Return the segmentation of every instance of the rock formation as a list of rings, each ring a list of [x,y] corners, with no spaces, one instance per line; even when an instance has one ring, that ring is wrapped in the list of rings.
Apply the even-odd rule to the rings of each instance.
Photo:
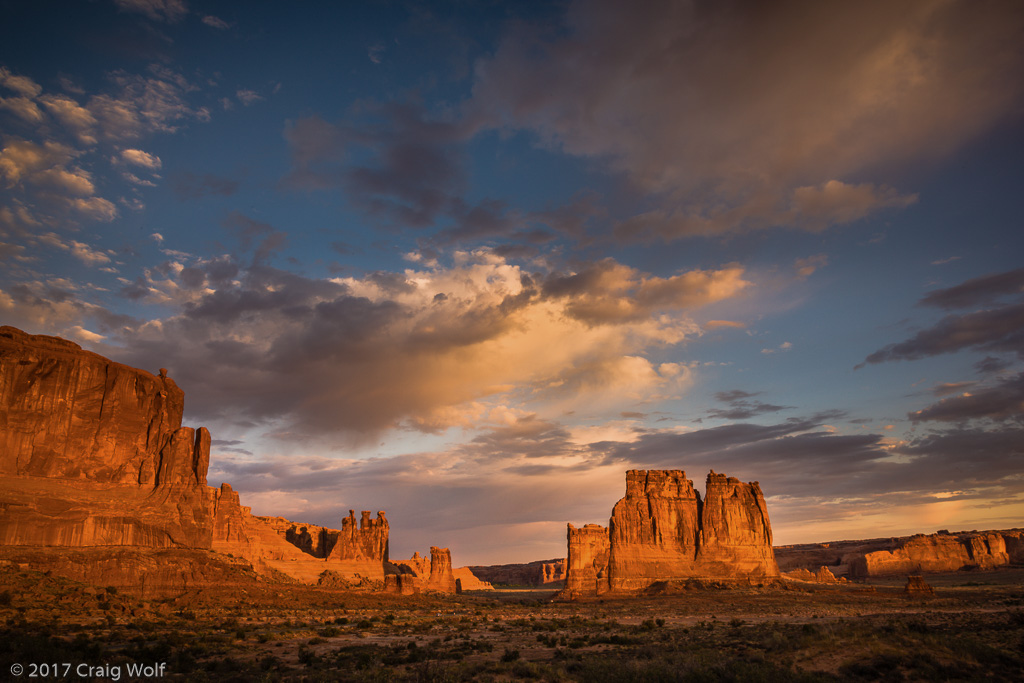
[[[466,591],[487,590],[493,590],[494,588],[490,582],[482,580],[472,571],[470,567],[461,567],[453,569],[453,575],[456,581],[461,584],[462,589]]]
[[[840,580],[830,571],[828,567],[822,566],[819,569],[813,572],[807,569],[799,569],[781,574],[783,578],[809,582],[830,584],[839,582]],[[843,577],[841,581],[845,582],[847,578]]]
[[[812,570],[825,564],[836,577],[866,578],[874,576],[927,572],[956,571],[962,569],[989,569],[1011,564],[1024,563],[1024,529],[1011,529],[998,531],[951,532],[944,530],[936,534],[803,544],[775,547],[775,554],[780,570],[788,572],[800,569]]]
[[[553,559],[524,563],[469,567],[473,574],[481,580],[494,584],[511,585],[518,586],[559,587],[565,582],[566,564],[566,558]]]
[[[128,546],[209,548],[213,536],[213,498],[206,485],[210,440],[208,430],[181,426],[184,394],[162,369],[158,376],[115,363],[63,339],[29,334],[8,326],[0,327],[0,498],[4,513],[0,521],[0,544],[44,546]]]
[[[451,554],[449,549],[432,546],[430,550],[430,558],[422,557],[417,552],[408,560],[397,561],[392,564],[400,575],[415,577],[417,587],[422,590],[453,594],[456,592],[456,581],[452,567]]]
[[[903,593],[913,595],[932,595],[934,592],[933,588],[925,582],[923,577],[919,575],[912,575],[908,577]]]
[[[382,511],[375,520],[365,511],[358,527],[352,511],[339,530],[296,524],[282,518],[255,518],[227,483],[217,490],[206,485],[211,443],[209,431],[181,426],[185,395],[163,369],[156,375],[117,363],[60,338],[28,334],[6,325],[0,328],[0,511],[0,546],[28,557],[46,557],[53,564],[53,553],[42,549],[65,548],[55,567],[69,576],[96,578],[80,566],[105,567],[107,583],[141,580],[136,570],[151,564],[137,549],[165,549],[164,561],[178,551],[183,566],[197,566],[194,551],[215,551],[248,560],[257,571],[277,570],[311,584],[325,571],[361,580],[383,581],[388,549],[388,524]],[[167,585],[196,571],[167,572]],[[105,556],[123,558],[107,563]]]
[[[695,578],[740,581],[773,579],[779,576],[771,545],[771,531],[764,497],[757,482],[747,483],[712,472],[707,477],[706,497],[703,501],[684,472],[676,470],[633,471],[626,472],[626,495],[614,506],[608,529],[591,523],[579,529],[568,524],[568,556],[564,596],[571,598],[613,592],[631,592],[643,590],[656,582]]]
[[[850,566],[850,575],[855,578],[911,573],[955,571],[966,568],[988,569],[1008,564],[1010,560],[1003,535],[998,532],[952,535],[945,533],[913,536],[891,549],[874,551],[852,559]]]

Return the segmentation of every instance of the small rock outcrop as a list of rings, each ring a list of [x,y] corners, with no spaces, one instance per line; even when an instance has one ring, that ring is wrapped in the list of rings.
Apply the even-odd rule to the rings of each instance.
[[[904,593],[910,595],[930,595],[934,594],[934,590],[930,585],[926,583],[923,577],[919,575],[912,575],[908,577],[904,590]]]
[[[461,583],[462,590],[468,591],[487,590],[493,590],[494,588],[490,582],[482,580],[472,571],[470,567],[460,567],[454,569],[453,572],[456,582]]]
[[[706,496],[704,501],[681,470],[633,470],[626,473],[626,495],[614,506],[608,529],[591,523],[579,529],[568,524],[568,557],[564,597],[573,598],[610,592],[635,592],[645,590],[654,583],[694,578],[733,581],[761,581],[779,577],[771,545],[771,528],[763,495],[757,482],[747,483],[711,471],[707,478]]]

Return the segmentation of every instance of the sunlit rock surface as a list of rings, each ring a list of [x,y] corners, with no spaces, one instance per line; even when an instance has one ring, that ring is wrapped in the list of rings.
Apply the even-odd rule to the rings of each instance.
[[[456,578],[453,572],[450,549],[433,546],[430,549],[430,557],[420,556],[417,551],[410,560],[401,560],[392,562],[396,572],[401,575],[414,577],[415,581],[411,579],[403,579],[406,583],[413,584],[420,590],[452,594],[456,593]]]
[[[954,571],[966,568],[988,569],[1009,564],[1010,560],[1004,536],[1001,532],[982,532],[984,533],[918,535],[911,537],[890,550],[879,550],[854,558],[850,563],[850,575],[856,578],[909,573]]]
[[[366,511],[358,522],[351,511],[339,530],[293,523],[282,518],[256,518],[227,483],[217,490],[206,485],[211,440],[208,430],[181,426],[185,395],[162,368],[157,375],[119,364],[60,338],[29,334],[5,325],[0,332],[0,547],[25,550],[28,557],[46,557],[48,566],[69,576],[121,584],[144,579],[134,568],[150,564],[136,549],[209,550],[247,560],[258,573],[280,572],[311,584],[326,570],[346,580],[383,583],[390,528],[382,510],[375,519]],[[206,573],[170,567],[161,571],[166,585]],[[192,555],[165,553],[164,558],[180,557],[187,566],[214,566],[197,562]],[[30,549],[55,549],[33,554]],[[73,553],[72,548],[92,550]]]
[[[738,581],[759,581],[779,577],[771,545],[771,528],[763,495],[757,482],[747,483],[712,472],[708,475],[705,501],[701,497],[683,471],[676,470],[633,470],[626,473],[626,495],[614,506],[608,529],[591,523],[579,529],[569,524],[567,569],[564,596],[571,598],[614,592],[640,591],[657,582],[694,578]]]

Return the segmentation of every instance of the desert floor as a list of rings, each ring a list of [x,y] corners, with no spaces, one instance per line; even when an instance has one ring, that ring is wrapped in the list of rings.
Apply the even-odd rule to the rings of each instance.
[[[1024,568],[925,576],[935,595],[922,597],[903,595],[904,578],[827,586],[790,582],[775,587],[731,589],[687,588],[641,597],[553,603],[551,591],[505,590],[449,596],[404,597],[252,581],[185,591],[156,599],[139,599],[123,590],[92,588],[54,576],[0,567],[0,678],[30,681],[34,677],[55,680],[130,680],[130,665],[165,666],[149,673],[164,680],[482,681],[529,680],[588,681],[1021,680],[1024,676]]]

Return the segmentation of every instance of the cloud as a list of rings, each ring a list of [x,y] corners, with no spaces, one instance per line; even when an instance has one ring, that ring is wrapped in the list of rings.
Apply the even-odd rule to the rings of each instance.
[[[919,305],[940,308],[946,310],[977,307],[991,304],[1006,296],[1024,294],[1024,268],[971,279],[953,287],[937,290],[928,294],[919,301]]]
[[[1016,376],[1005,379],[992,386],[977,388],[972,387],[957,396],[945,398],[936,403],[909,414],[908,418],[915,423],[928,421],[961,422],[978,419],[987,419],[997,421],[1024,421],[1024,372]]]
[[[765,403],[760,401],[751,400],[761,392],[752,393],[740,390],[732,390],[715,393],[716,399],[728,405],[728,409],[713,409],[706,411],[709,416],[720,419],[735,420],[747,420],[756,416],[790,409],[793,406],[788,406]]]
[[[175,23],[179,21],[189,12],[185,0],[113,0],[119,9],[123,11],[142,14],[155,21],[164,21],[170,23]]]
[[[589,324],[603,324],[635,320],[647,317],[657,310],[695,308],[736,296],[751,284],[743,279],[744,269],[736,265],[715,271],[695,270],[666,278],[648,276],[608,258],[570,274],[551,273],[543,282],[542,289],[544,296],[565,301],[565,311],[569,316]]]
[[[792,221],[810,231],[819,231],[834,225],[848,223],[858,220],[882,208],[904,208],[916,202],[917,195],[902,195],[890,188],[879,188],[869,183],[852,185],[836,180],[830,180],[817,187],[798,187],[793,191],[792,214]],[[778,220],[785,220],[782,216]]]
[[[0,97],[0,109],[6,109],[25,121],[32,123],[40,123],[43,119],[43,114],[35,103],[28,98],[23,97],[5,98]]]
[[[23,97],[31,99],[36,97],[42,92],[42,88],[30,78],[12,73],[7,67],[0,67],[0,85],[16,92]]]
[[[914,360],[969,349],[984,351],[1014,352],[1024,359],[1024,302],[998,308],[959,315],[946,316],[933,326],[925,329],[905,341],[889,345],[871,354],[857,367],[897,360]]]
[[[224,20],[212,15],[205,15],[201,20],[203,24],[219,30],[228,30],[232,25]]]
[[[125,281],[124,295],[178,303],[181,313],[120,337],[119,360],[143,367],[170,367],[190,393],[190,410],[209,419],[276,426],[273,432],[294,434],[293,439],[314,440],[328,435],[361,442],[396,426],[435,433],[453,426],[474,426],[479,416],[501,406],[516,407],[530,403],[542,419],[571,410],[583,416],[613,409],[618,412],[660,397],[678,397],[691,382],[687,367],[646,358],[650,351],[684,342],[701,331],[686,315],[693,307],[736,294],[741,273],[701,271],[658,280],[629,271],[625,289],[615,291],[636,311],[648,311],[646,316],[631,314],[628,319],[584,320],[570,310],[586,292],[547,296],[521,268],[482,250],[477,253],[455,252],[452,264],[326,280],[309,279],[268,267],[257,260],[246,269],[232,259],[181,261],[185,267],[154,272],[137,282]],[[227,223],[246,249],[256,249],[274,232],[273,227],[237,213]]]
[[[793,344],[787,341],[782,343],[776,348],[762,348],[761,353],[766,355],[770,355],[782,352],[788,352],[793,348]]]
[[[240,89],[236,91],[236,96],[241,103],[245,106],[249,106],[264,99],[264,97],[255,91],[246,89]]]
[[[783,226],[815,231],[909,204],[916,196],[888,187],[881,175],[909,161],[946,155],[1016,110],[1022,94],[1022,50],[1001,47],[1019,44],[1024,18],[1012,4],[992,4],[980,9],[969,3],[923,4],[908,8],[884,2],[862,2],[836,9],[801,3],[731,5],[658,1],[628,4],[606,0],[570,2],[559,25],[518,22],[505,32],[494,54],[476,62],[472,99],[463,106],[464,117],[480,129],[497,128],[529,131],[548,147],[601,164],[648,197],[648,208],[623,218],[615,232],[622,239],[664,239]]]
[[[151,170],[161,169],[162,163],[159,157],[137,149],[126,149],[121,151],[120,158],[123,162]]]

